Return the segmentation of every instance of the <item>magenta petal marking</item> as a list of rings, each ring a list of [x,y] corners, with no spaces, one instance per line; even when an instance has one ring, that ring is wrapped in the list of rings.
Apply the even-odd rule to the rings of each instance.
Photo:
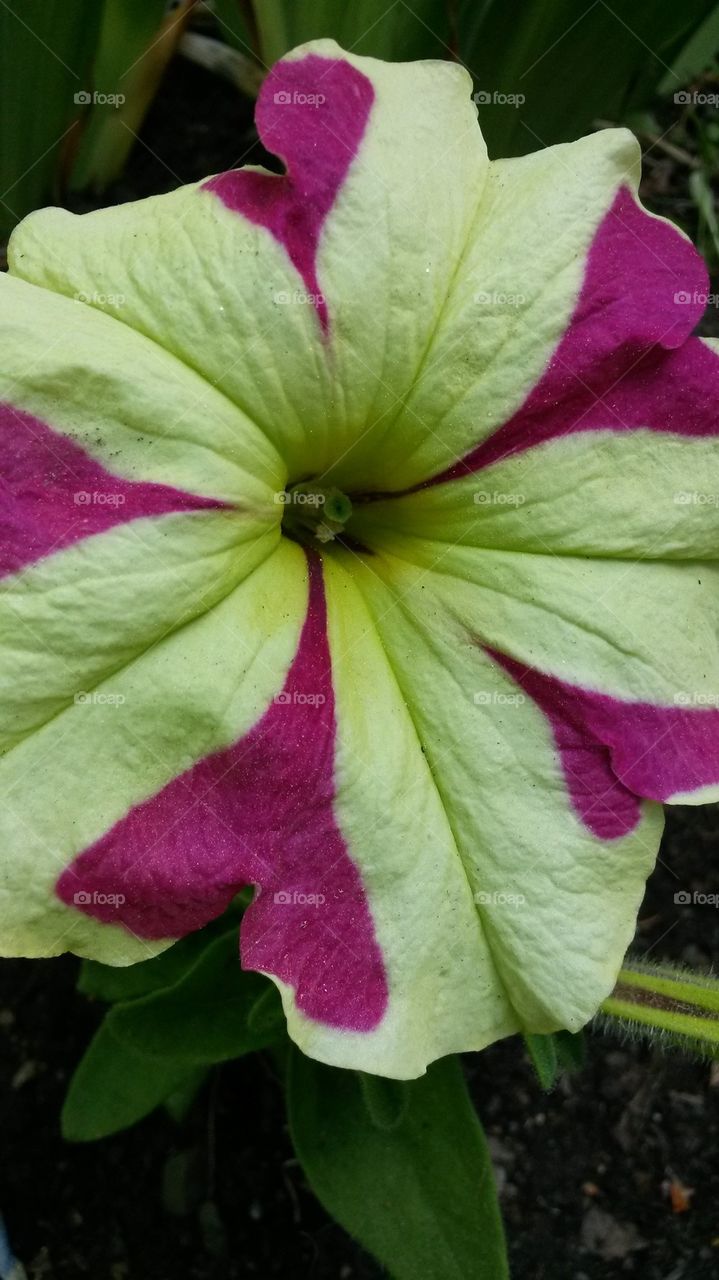
[[[571,322],[542,377],[516,414],[461,460],[409,492],[458,478],[557,437],[594,430],[624,431],[644,428],[694,437],[719,435],[719,358],[690,334],[704,311],[708,287],[706,267],[693,246],[673,227],[655,219],[641,209],[626,188],[621,190],[600,225],[588,255],[584,282]]]
[[[236,169],[211,178],[204,186],[217,194],[227,207],[266,229],[283,245],[300,275],[325,331],[328,327],[328,310],[318,282],[316,261],[321,229],[337,198],[362,139],[374,98],[371,81],[346,61],[311,55],[279,62],[268,75],[260,91],[256,111],[256,124],[263,145],[285,163],[286,174],[278,176]]]
[[[0,404],[0,577],[10,574],[82,539],[139,518],[181,512],[220,508],[227,504],[211,499],[205,499],[162,484],[132,481],[114,476],[73,441],[34,417],[7,404]]]
[[[569,683],[526,666],[490,649],[485,650],[521,687],[549,719],[574,809],[588,828],[600,838],[615,838],[629,833],[640,819],[640,797],[662,802],[709,785],[719,784],[719,710],[713,708],[657,705],[619,699]]]
[[[241,948],[244,967],[272,973],[295,989],[297,1007],[316,1021],[356,1031],[369,1031],[381,1021],[388,999],[387,980],[362,882],[339,829],[334,812],[335,705],[327,631],[327,612],[320,560],[311,555],[308,610],[297,651],[281,693],[250,732],[231,747],[208,756],[130,812],[79,857],[61,876],[56,889],[61,900],[104,922],[122,924],[139,936],[150,938],[178,937],[197,929],[221,913],[246,883],[261,886],[241,926]]]

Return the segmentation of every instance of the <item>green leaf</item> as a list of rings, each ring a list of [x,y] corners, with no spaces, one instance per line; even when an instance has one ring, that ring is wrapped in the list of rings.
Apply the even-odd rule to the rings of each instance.
[[[257,999],[248,1012],[247,1021],[248,1028],[253,1034],[275,1038],[281,1035],[286,1026],[284,1014],[277,990],[273,984],[267,981],[263,992]]]
[[[57,183],[62,156],[68,151],[73,123],[82,109],[75,97],[89,90],[89,67],[97,39],[102,7],[98,0],[3,0],[0,10],[0,236],[7,235],[15,223],[29,211],[50,201]]]
[[[209,941],[221,934],[229,934],[229,923],[233,918],[231,911],[200,931],[189,935],[152,959],[126,967],[107,966],[94,961],[84,961],[81,966],[77,989],[87,997],[112,1003],[134,999],[175,984],[194,966],[207,947]],[[239,914],[234,923],[235,939],[239,928]]]
[[[459,0],[459,53],[477,81],[479,89],[490,95],[489,102],[479,104],[479,119],[492,156],[518,155],[558,142],[572,140],[590,131],[598,118],[621,123],[628,111],[648,104],[675,58],[713,10],[716,0],[683,0],[682,4],[657,5],[656,0],[614,0],[614,4],[594,4],[578,10],[575,0],[527,0],[509,10],[504,0]],[[521,95],[521,102],[496,97],[501,95]],[[679,80],[673,77],[674,87],[680,88]]]
[[[213,9],[221,36],[232,46],[247,56],[257,54],[257,37],[256,26],[251,8],[250,0],[214,0]]]
[[[398,1127],[406,1115],[410,1094],[404,1082],[358,1072],[358,1075],[362,1091],[363,1099],[370,1120],[376,1128],[390,1132]]]
[[[290,1127],[297,1154],[312,1187],[327,1211],[387,1267],[396,1280],[502,1280],[508,1276],[506,1254],[490,1159],[481,1126],[469,1099],[458,1060],[451,1057],[432,1064],[426,1076],[410,1082],[392,1082],[392,1095],[405,1095],[394,1125],[382,1123],[386,1108],[366,1105],[367,1089],[358,1073],[324,1067],[293,1049],[288,1076],[288,1103]]]
[[[558,1060],[560,1068],[568,1073],[579,1070],[584,1066],[586,1058],[586,1045],[583,1031],[576,1033],[565,1031],[556,1032],[554,1037]]]
[[[540,1084],[544,1090],[549,1091],[554,1085],[558,1076],[563,1072],[571,1072],[579,1069],[583,1066],[585,1057],[583,1032],[573,1034],[565,1030],[550,1034],[542,1034],[528,1033],[523,1036],[525,1044]]]
[[[239,960],[237,934],[234,927],[206,945],[199,957],[175,984],[113,1008],[105,1019],[114,1036],[124,1044],[152,1058],[160,1058],[182,1068],[215,1064],[267,1046],[284,1034],[284,1019],[269,1017],[266,1002],[263,1016],[250,1023],[250,1017],[259,1000],[269,1001],[267,979],[261,975],[242,971]],[[279,1009],[279,996],[275,994],[276,1005]]]
[[[85,130],[72,178],[72,186],[79,189],[88,186],[100,192],[119,175],[133,146],[145,115],[159,87],[161,78],[180,38],[189,14],[187,0],[170,8],[166,0],[105,0],[103,20],[93,72],[93,89],[99,96],[89,109],[84,120]]]
[[[549,1091],[553,1086],[556,1080],[559,1068],[557,1048],[555,1037],[551,1034],[544,1035],[531,1033],[526,1033],[524,1037],[525,1044],[540,1084],[544,1090]]]
[[[210,1068],[197,1068],[188,1076],[179,1088],[163,1100],[164,1108],[177,1125],[183,1122],[190,1110],[210,1073]]]
[[[714,192],[707,174],[702,170],[694,170],[689,177],[689,190],[698,210],[700,221],[700,249],[701,243],[707,232],[713,246],[715,254],[719,255],[719,223],[716,210]]]
[[[86,1141],[106,1136],[136,1122],[162,1103],[178,1119],[186,1111],[211,1065],[276,1043],[286,1036],[280,999],[275,989],[263,975],[243,972],[240,966],[236,920],[228,927],[226,918],[181,942],[154,960],[128,969],[116,970],[97,965],[84,965],[81,988],[106,1000],[129,995],[112,1006],[72,1079],[63,1113],[63,1132],[69,1140]]]
[[[426,57],[439,57],[448,54],[449,25],[446,5],[440,0],[414,0],[411,6],[404,3],[388,4],[386,0],[356,0],[351,4],[338,4],[336,0],[255,0],[254,7],[262,57],[270,65],[289,49],[308,40],[330,36],[355,54],[406,61]]]
[[[674,59],[672,66],[659,87],[661,92],[673,94],[679,85],[686,84],[695,76],[712,66],[716,59],[719,48],[719,5],[715,5],[705,20],[690,36],[689,40]]]
[[[62,1111],[61,1122],[63,1136],[69,1141],[82,1142],[97,1140],[115,1133],[139,1121],[165,1101],[190,1084],[191,1076],[187,1069],[171,1061],[159,1062],[130,1047],[115,1036],[106,1018],[91,1043],[72,1078]]]

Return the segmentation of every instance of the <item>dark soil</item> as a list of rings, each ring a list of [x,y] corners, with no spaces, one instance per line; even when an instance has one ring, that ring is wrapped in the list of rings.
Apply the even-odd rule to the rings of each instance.
[[[281,1089],[269,1059],[258,1057],[219,1068],[181,1128],[160,1113],[117,1137],[87,1146],[68,1146],[59,1136],[59,1113],[69,1078],[102,1013],[73,990],[78,962],[68,957],[55,961],[3,962],[0,966],[0,1128],[5,1156],[0,1174],[0,1200],[18,1255],[26,1262],[30,1280],[172,1280],[235,1280],[247,1276],[316,1280],[371,1280],[382,1273],[323,1213],[307,1189],[287,1137]],[[516,1038],[465,1060],[471,1089],[489,1136],[500,1186],[515,1280],[594,1280],[631,1275],[647,1280],[708,1280],[719,1275],[719,1072],[710,1066],[594,1031],[588,1038],[588,1064],[548,1094],[541,1092]],[[711,869],[719,853],[719,810],[673,812],[640,918],[637,948],[706,969],[719,951],[719,911],[709,906],[678,907],[673,900],[678,889],[717,892]],[[669,1193],[670,1182],[693,1189],[687,1212],[674,1213]]]
[[[382,1273],[321,1211],[306,1187],[287,1137],[281,1091],[269,1061],[260,1057],[219,1068],[181,1128],[159,1113],[134,1129],[96,1145],[72,1147],[59,1136],[59,1115],[67,1082],[102,1013],[73,990],[78,963],[69,957],[54,961],[0,964],[0,1128],[4,1156],[0,1172],[0,1202],[15,1249],[33,1280],[228,1280],[252,1276],[315,1280],[370,1280]],[[587,1066],[545,1096],[535,1081],[518,1040],[510,1040],[466,1061],[470,1084],[492,1144],[516,1280],[594,1280],[632,1275],[648,1280],[708,1280],[719,1275],[719,1072],[714,1068],[596,1032],[589,1036]],[[220,80],[177,62],[136,148],[127,175],[108,198],[122,200],[166,189],[240,162],[253,145],[250,107]],[[719,809],[676,811],[670,818],[658,868],[650,882],[636,940],[640,949],[707,969],[719,952],[719,910],[674,905],[678,889],[718,891]],[[670,1183],[692,1189],[685,1213],[672,1210]]]

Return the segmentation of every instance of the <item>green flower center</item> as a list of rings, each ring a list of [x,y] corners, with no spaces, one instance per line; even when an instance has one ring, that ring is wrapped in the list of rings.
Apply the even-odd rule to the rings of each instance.
[[[344,493],[335,487],[323,487],[310,480],[287,487],[284,496],[283,530],[288,537],[305,544],[328,543],[341,534],[352,514],[352,503]]]

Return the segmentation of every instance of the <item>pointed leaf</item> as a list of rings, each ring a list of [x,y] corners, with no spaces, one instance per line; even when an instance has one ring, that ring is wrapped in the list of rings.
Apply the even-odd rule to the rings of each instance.
[[[244,972],[240,966],[236,928],[232,928],[206,946],[199,959],[176,984],[130,1002],[116,1005],[109,1014],[107,1021],[114,1035],[124,1044],[151,1057],[169,1061],[184,1068],[224,1061],[267,1046],[285,1033],[281,1019],[259,1018],[250,1026],[250,1014],[259,1000],[267,999],[268,980],[259,974]]]
[[[312,1187],[326,1209],[400,1280],[501,1280],[508,1275],[503,1235],[490,1160],[481,1126],[468,1096],[458,1061],[450,1057],[436,1062],[422,1078],[392,1086],[405,1094],[406,1104],[397,1124],[390,1128],[372,1123],[363,1102],[363,1085],[358,1073],[324,1067],[293,1049],[288,1080],[289,1123],[297,1153]]]
[[[547,1091],[551,1089],[555,1083],[559,1068],[557,1048],[554,1036],[528,1033],[524,1035],[524,1041],[541,1087]]]
[[[170,1060],[164,1062],[152,1059],[125,1044],[115,1036],[106,1018],[91,1043],[72,1078],[63,1108],[61,1122],[63,1135],[67,1141],[80,1142],[97,1140],[126,1128],[142,1119],[162,1103],[187,1086],[192,1077],[187,1069]]]

